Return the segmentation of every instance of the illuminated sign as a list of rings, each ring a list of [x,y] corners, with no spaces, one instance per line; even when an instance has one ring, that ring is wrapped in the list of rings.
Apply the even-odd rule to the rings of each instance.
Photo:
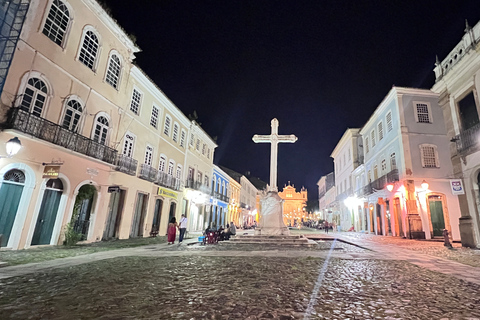
[[[157,195],[159,195],[175,199],[177,199],[177,193],[163,188],[159,187],[157,193]]]
[[[60,167],[61,166],[48,166],[48,165],[44,167],[44,170],[42,178],[45,178],[54,179],[58,178]]]
[[[453,196],[454,195],[461,195],[465,194],[463,186],[462,181],[461,179],[451,179],[450,182],[450,184]]]

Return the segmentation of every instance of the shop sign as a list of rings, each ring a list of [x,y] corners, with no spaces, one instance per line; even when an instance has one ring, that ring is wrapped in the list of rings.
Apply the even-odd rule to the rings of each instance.
[[[461,195],[465,194],[462,181],[461,179],[451,179],[450,182],[450,184],[453,196],[454,195]]]
[[[158,195],[167,197],[175,199],[177,199],[177,193],[163,188],[159,187],[157,193]]]
[[[48,165],[44,167],[44,170],[42,178],[54,179],[58,178],[59,173],[60,169],[60,166],[52,166]]]
[[[108,189],[108,193],[120,192],[120,187],[118,186],[109,186]]]

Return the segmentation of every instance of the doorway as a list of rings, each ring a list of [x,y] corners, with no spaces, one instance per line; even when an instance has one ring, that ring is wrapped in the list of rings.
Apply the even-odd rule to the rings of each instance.
[[[381,205],[377,203],[376,206],[376,234],[379,235],[383,235],[383,229],[382,216],[381,218],[382,212],[382,207]]]
[[[385,207],[387,227],[386,234],[388,235],[392,235],[391,220],[390,206],[390,202],[391,201],[387,200],[385,202]]]
[[[176,209],[176,204],[175,202],[171,202],[170,205],[169,216],[169,220],[167,221],[170,221],[172,217],[175,217]]]
[[[73,216],[74,227],[74,231],[81,235],[80,241],[87,240],[90,221],[90,217],[94,201],[97,192],[96,187],[90,184],[86,184],[80,188],[75,200]]]
[[[109,206],[109,212],[102,240],[107,240],[119,237],[120,225],[122,218],[122,214],[124,203],[125,195],[126,191],[121,189],[117,192],[112,192],[110,197]]]
[[[161,219],[161,213],[163,205],[163,200],[161,199],[156,199],[155,204],[154,214],[153,218],[152,227],[151,233],[158,233],[159,231]]]
[[[443,206],[442,196],[436,195],[428,195],[429,207],[430,214],[432,225],[432,230],[433,236],[442,236],[445,228],[445,224]]]
[[[134,218],[132,222],[131,230],[130,234],[130,238],[141,237],[143,236],[144,222],[147,209],[148,201],[148,194],[138,193],[137,198],[134,215]]]
[[[2,234],[0,243],[0,247],[4,247],[7,245],[17,213],[18,208],[25,183],[25,176],[23,172],[14,168],[4,174],[2,183],[0,189],[0,234]]]
[[[63,184],[61,180],[57,178],[58,179],[49,179],[46,184],[46,188],[43,197],[34,232],[32,239],[31,245],[42,245],[51,243],[52,234],[55,222],[57,217],[59,204],[63,191]]]

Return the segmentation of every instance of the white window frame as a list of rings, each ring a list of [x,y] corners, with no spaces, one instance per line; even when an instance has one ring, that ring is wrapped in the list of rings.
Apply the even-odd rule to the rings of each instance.
[[[18,99],[18,107],[24,110],[22,107],[23,97],[26,93],[26,90],[29,89],[33,91],[32,101],[30,103],[28,112],[44,118],[47,112],[48,107],[51,95],[51,86],[49,82],[43,75],[35,71],[33,71],[25,75],[22,79],[20,88],[18,96],[22,99]],[[35,78],[41,81],[45,86],[47,91],[46,93],[36,88],[28,83],[31,78]],[[44,101],[40,115],[34,113],[37,99],[38,95],[44,96]]]
[[[58,45],[62,48],[65,48],[68,36],[69,36],[70,31],[73,19],[73,12],[72,8],[68,2],[60,0],[57,1],[61,3],[66,7],[66,9],[68,12],[68,21],[63,33],[60,43],[52,39],[49,35],[45,34],[45,27],[47,23],[47,20],[49,20],[50,12],[51,11],[54,4],[53,5],[54,0],[51,0],[47,11],[46,9],[42,24],[41,33]],[[58,16],[56,16],[53,22],[58,28],[58,24],[54,22],[58,20]]]
[[[154,149],[151,145],[147,144],[145,152],[144,164],[151,166],[152,164],[153,159]]]
[[[371,129],[370,135],[372,147],[372,149],[375,147],[376,143],[375,129],[373,129],[372,131]]]
[[[119,89],[121,80],[123,63],[123,59],[119,52],[115,50],[111,50],[109,56],[105,74],[105,77],[104,81],[118,91]],[[118,75],[113,72],[112,73],[110,66],[111,68],[112,63],[116,63],[113,59],[114,56],[118,58]],[[116,80],[116,84],[115,84],[110,81],[112,81]],[[113,80],[108,80],[112,77]]]
[[[166,172],[167,160],[167,158],[165,154],[161,154],[159,160],[159,162],[158,171],[164,173]]]
[[[170,136],[172,124],[172,118],[171,116],[167,114],[165,117],[164,125],[164,129],[163,132],[165,135]]]
[[[432,144],[423,144],[419,145],[421,157],[421,163],[423,168],[438,168],[441,166],[440,165],[437,146]],[[425,156],[427,151],[427,148],[429,148],[428,152],[432,151],[433,153],[433,157],[434,158],[430,157],[427,159]],[[436,162],[433,164],[429,161],[431,163],[427,163],[427,160],[432,160],[432,159]]]
[[[181,131],[180,142],[180,147],[185,148],[186,132],[182,127]]]
[[[168,167],[167,172],[168,175],[173,176],[174,174],[175,165],[175,161],[172,159],[170,159],[168,163]]]
[[[193,147],[194,147],[195,143],[195,136],[192,132],[191,134],[190,139],[190,146]]]
[[[130,103],[129,110],[133,112],[134,114],[139,115],[144,94],[143,93],[143,92],[136,87],[134,87],[132,91]]]
[[[158,121],[160,114],[160,108],[154,104],[152,105],[152,109],[150,121],[150,125],[156,129],[158,129]]]
[[[179,131],[179,127],[180,128],[178,123],[176,121],[173,126],[172,136],[172,140],[175,142],[178,142]]]
[[[98,142],[95,138],[95,134],[97,126],[97,123],[100,117],[103,117],[109,123],[106,125],[102,123],[98,123],[98,127],[99,125],[102,133],[104,131],[101,129],[106,129],[106,133],[105,138],[104,145],[108,145],[109,138],[111,130],[110,129],[110,125],[111,121],[110,117],[107,113],[103,112],[100,112],[96,114],[92,127],[91,135],[90,135],[92,140],[96,141],[98,143],[102,144],[101,139],[101,135],[100,137],[99,135],[100,139]]]
[[[196,147],[195,147],[198,152],[200,151],[200,140],[201,139],[197,138],[196,143]]]
[[[123,141],[122,154],[126,156],[126,157],[133,158],[134,150],[135,146],[136,136],[132,133],[128,131],[125,135]]]
[[[381,141],[382,140],[384,136],[383,125],[383,121],[381,121],[377,124],[378,136],[378,141]]]
[[[84,27],[78,51],[76,58],[80,63],[90,69],[94,72],[96,72],[98,65],[99,59],[100,53],[101,55],[102,43],[100,35],[100,34],[93,26],[89,25],[88,25]],[[96,37],[98,42],[98,46],[96,54],[94,57],[94,60],[91,68],[83,62],[80,59],[81,54],[87,32],[92,32]],[[91,56],[90,52],[89,53]]]
[[[430,102],[414,101],[413,100],[413,105],[414,109],[415,119],[417,123],[433,123],[432,113],[431,109],[431,105]],[[418,108],[419,105],[423,105],[427,108],[427,112],[426,113],[424,112],[420,114],[419,115]],[[426,115],[427,118],[428,116],[428,121],[426,121],[422,118]]]
[[[387,128],[387,132],[389,132],[393,130],[393,123],[392,112],[390,111],[386,114],[386,118],[385,121],[386,119]]]
[[[206,145],[207,144],[203,143],[202,150],[202,155],[205,155],[206,151]]]
[[[176,173],[175,177],[176,179],[181,180],[182,178],[182,172],[183,170],[182,165],[178,164],[177,163]]]
[[[390,156],[390,164],[391,170],[393,170],[397,169],[396,154],[394,153],[393,152]]]
[[[370,150],[369,145],[369,138],[367,137],[365,137],[365,152],[368,153],[369,153]]]
[[[60,124],[62,127],[68,130],[75,132],[81,132],[81,128],[83,127],[84,115],[85,106],[83,101],[76,95],[70,95],[65,101],[63,110],[62,115],[62,121]],[[65,119],[67,115],[67,113],[70,108],[72,111],[72,118],[70,121],[68,129],[64,127]],[[81,111],[76,110],[70,107],[69,104],[72,101],[77,101],[81,108]],[[75,129],[73,130],[72,126],[73,122],[72,120],[75,118],[75,114],[79,114],[79,118]]]

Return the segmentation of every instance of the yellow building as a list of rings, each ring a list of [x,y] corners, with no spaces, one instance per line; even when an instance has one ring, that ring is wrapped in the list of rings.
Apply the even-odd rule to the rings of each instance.
[[[289,181],[289,185],[284,187],[282,191],[277,194],[284,200],[283,205],[283,215],[284,223],[288,226],[293,226],[300,223],[307,218],[307,213],[305,209],[306,204],[308,199],[307,195],[307,191],[303,186],[300,192],[296,192],[295,187],[290,185]]]

